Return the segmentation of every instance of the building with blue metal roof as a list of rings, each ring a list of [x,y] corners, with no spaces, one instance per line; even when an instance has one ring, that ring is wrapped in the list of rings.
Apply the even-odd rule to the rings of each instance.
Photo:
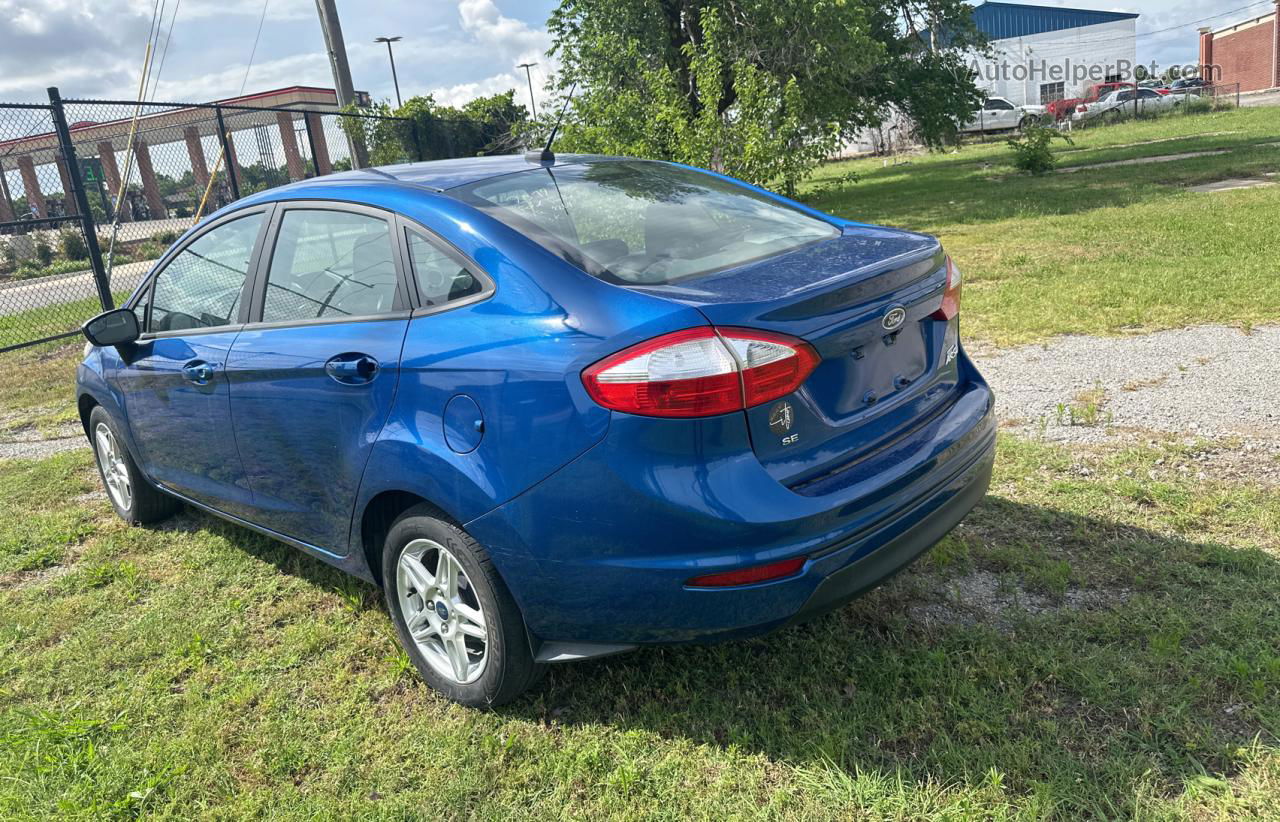
[[[1136,64],[1136,13],[1119,12],[1000,2],[985,2],[973,9],[973,22],[991,41],[992,55],[974,55],[970,63],[978,72],[978,85],[992,96],[1005,97],[1016,105],[1043,104],[1066,97],[1078,97],[1093,84],[1117,80],[1132,80]]]

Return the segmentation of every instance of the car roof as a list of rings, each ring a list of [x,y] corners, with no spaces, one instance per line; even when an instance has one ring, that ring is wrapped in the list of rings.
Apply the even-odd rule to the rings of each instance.
[[[309,188],[349,182],[373,183],[380,180],[420,186],[440,192],[499,176],[542,168],[622,160],[627,158],[580,154],[558,154],[552,163],[541,163],[535,160],[527,160],[523,154],[509,154],[406,163],[359,169],[306,179],[269,190],[278,197],[254,198],[259,201],[263,199],[282,199],[294,197]]]

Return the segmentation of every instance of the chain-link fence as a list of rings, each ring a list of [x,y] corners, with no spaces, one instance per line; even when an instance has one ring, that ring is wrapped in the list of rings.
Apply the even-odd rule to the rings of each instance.
[[[92,223],[81,212],[74,186],[80,178],[77,158],[67,142],[65,121],[59,122],[62,113],[56,105],[0,105],[0,353],[75,333],[80,323],[102,309],[104,299],[95,270],[96,247],[90,234]]]
[[[136,102],[112,100],[61,99],[50,89],[50,104],[0,104],[0,352],[73,334],[84,320],[127,295],[176,237],[204,215],[249,194],[289,182],[353,168],[473,154],[482,135],[454,135],[451,123],[436,120],[423,136],[414,121],[375,114],[340,111],[327,90],[299,88],[262,94],[263,105]],[[94,264],[99,245],[109,264]]]

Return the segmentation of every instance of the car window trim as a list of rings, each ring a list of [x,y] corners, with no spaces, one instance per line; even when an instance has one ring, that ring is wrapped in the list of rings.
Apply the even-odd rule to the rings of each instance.
[[[237,209],[210,221],[182,242],[171,247],[156,263],[124,306],[132,310],[140,300],[154,291],[155,281],[179,255],[186,251],[188,247],[212,231],[230,222],[260,213],[267,215],[259,229],[251,253],[249,264],[238,305],[236,320],[225,325],[158,332],[149,330],[154,301],[148,301],[145,316],[144,330],[139,334],[139,340],[159,339],[223,331],[243,326],[251,287],[268,227],[275,207],[275,203],[265,203]]]
[[[402,244],[396,236],[399,215],[394,211],[365,204],[339,200],[312,199],[274,201],[276,208],[269,221],[267,238],[263,245],[254,272],[249,310],[243,326],[247,329],[262,330],[344,323],[402,319],[410,315],[412,307],[407,273],[404,266]],[[396,302],[390,311],[369,315],[334,317],[322,317],[264,322],[262,318],[271,262],[279,237],[279,229],[285,214],[293,210],[318,211],[333,211],[357,214],[382,220],[387,223],[393,248],[392,259],[397,278]]]
[[[402,215],[397,215],[397,228],[402,260],[410,281],[413,304],[410,316],[416,318],[438,314],[490,299],[496,292],[496,281],[485,269],[441,235],[417,221]],[[418,283],[409,246],[409,232],[414,232],[435,248],[448,256],[463,267],[482,284],[481,291],[476,294],[434,306],[425,305]]]

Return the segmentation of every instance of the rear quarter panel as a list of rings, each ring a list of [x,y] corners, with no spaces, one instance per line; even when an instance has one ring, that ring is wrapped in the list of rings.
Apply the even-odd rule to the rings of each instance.
[[[591,401],[581,383],[580,371],[601,357],[654,335],[707,323],[697,310],[601,282],[574,268],[507,227],[454,200],[434,195],[399,204],[400,213],[429,228],[476,263],[496,283],[493,295],[483,301],[413,319],[406,338],[396,401],[365,472],[352,526],[352,544],[358,544],[361,514],[372,498],[385,491],[407,491],[427,499],[459,523],[466,523],[525,491],[601,440],[609,429],[610,413]],[[479,409],[483,430],[474,450],[455,449],[445,437],[445,410],[456,396],[470,399]],[[501,567],[504,546],[487,546]],[[469,420],[451,419],[455,429]]]

